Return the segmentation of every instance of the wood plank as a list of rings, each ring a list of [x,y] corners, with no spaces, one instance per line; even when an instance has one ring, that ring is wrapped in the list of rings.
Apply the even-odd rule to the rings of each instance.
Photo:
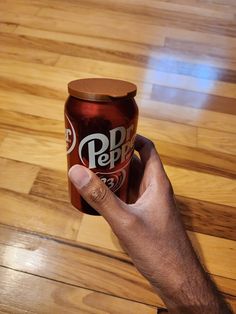
[[[235,279],[236,275],[235,268],[236,256],[235,252],[236,248],[236,242],[231,240],[211,236],[195,232],[187,231],[195,250],[208,271],[212,274],[219,276]],[[122,250],[115,236],[112,232],[109,225],[100,216],[92,217],[87,215],[83,217],[78,235],[78,241],[91,245],[97,246],[120,252]]]
[[[176,195],[184,196],[191,198],[215,203],[235,207],[236,205],[235,195],[236,189],[236,181],[232,179],[217,176],[179,168],[171,166],[165,166],[166,171],[171,181]]]
[[[179,74],[204,79],[235,83],[236,81],[236,71],[233,69],[225,69],[221,67],[212,66],[200,63],[200,62],[196,63],[184,62],[173,59],[164,59],[164,57],[161,61],[157,62],[151,62],[151,66],[157,70],[163,72]],[[196,53],[196,50],[192,49],[195,53]],[[168,44],[165,45],[168,46]]]
[[[187,169],[218,175],[230,178],[235,179],[236,173],[235,165],[236,161],[236,156],[218,152],[210,150],[205,150],[200,148],[196,148],[170,143],[159,141],[154,141],[156,147],[159,153],[164,164],[169,165],[180,167]]]
[[[152,92],[151,99],[155,101],[159,101],[165,103],[197,109],[201,109],[213,111],[221,113],[233,114],[236,115],[236,99],[227,97],[216,96],[209,94],[191,91],[182,89],[174,88],[167,87],[158,85],[154,85]],[[181,110],[181,108],[178,109]]]
[[[147,15],[136,13],[139,24],[143,29],[143,33],[141,36],[142,38],[144,33],[146,38],[150,38],[150,34],[155,26],[163,26],[161,27],[169,26],[182,29],[188,28],[187,29],[195,32],[197,23],[199,30],[206,33],[215,33],[227,36],[235,37],[235,26],[233,22],[231,24],[229,21],[221,19],[220,21],[220,25],[217,24],[215,17],[211,18],[210,17],[206,18],[192,14],[186,14],[186,15],[181,12],[173,12],[165,10],[160,9],[155,12],[155,16]],[[120,30],[119,24],[120,20],[125,18],[127,19],[126,23],[127,27],[134,18],[132,19],[133,15],[127,13],[123,11],[118,12],[113,10],[109,10],[105,11],[104,9],[100,10],[98,7],[93,14],[93,21],[97,23],[100,27],[102,21],[106,25],[112,24],[110,19],[116,19],[118,27]],[[76,21],[76,18],[78,18],[78,13],[70,12],[66,12],[65,10],[61,10],[48,8],[42,8],[37,14],[38,16],[47,18],[50,17],[60,19],[64,21]],[[89,11],[86,7],[85,9],[81,7],[80,10],[81,17],[80,20],[82,24],[85,19],[83,18],[89,18]],[[150,33],[146,35],[147,26],[151,26],[149,28]],[[128,33],[130,28],[127,28]],[[134,27],[136,25],[131,25]],[[124,38],[126,35],[123,35]]]
[[[31,196],[4,189],[0,189],[0,199],[1,203],[0,212],[0,223],[13,226],[19,228],[23,228],[34,232],[38,232],[68,239],[76,239],[80,224],[81,218],[81,214],[77,211],[69,204],[61,201],[54,201],[35,196]]]
[[[136,270],[127,256],[122,253],[112,251],[79,243],[76,245],[67,241],[66,242],[50,238],[41,237],[36,235],[26,233],[22,231],[15,231],[8,227],[0,226],[1,237],[0,252],[5,251],[4,260],[0,253],[0,265],[11,269],[25,272],[57,281],[88,289],[94,289],[98,292],[104,292],[115,296],[156,306],[162,306],[163,304],[161,300],[153,291],[147,282]],[[227,291],[235,292],[235,280],[213,276],[217,280],[221,283],[221,287]],[[226,298],[233,306],[235,303],[235,299],[232,295]],[[65,263],[65,256],[70,259],[70,263]],[[44,268],[47,264],[47,270]],[[37,263],[40,259],[41,263]],[[96,267],[96,272],[93,271]]]
[[[225,153],[236,155],[236,149],[235,145],[236,139],[236,135],[232,133],[222,132],[211,130],[199,128],[197,137],[198,147],[200,147],[206,149],[218,151]]]
[[[105,13],[102,11],[102,22],[96,19],[93,19],[93,23],[97,22],[98,27],[96,29],[96,36],[103,36],[106,34],[112,38],[124,40],[128,35],[129,41],[133,41],[134,37],[139,42],[150,44],[158,41],[159,36],[169,37],[173,34],[179,38],[200,38],[204,38],[210,42],[219,42],[223,39],[228,42],[235,43],[235,38],[232,37],[232,32],[221,34],[214,29],[213,34],[208,32],[203,33],[196,31],[196,25],[194,30],[189,30],[188,24],[181,28],[184,29],[179,29],[172,23],[167,24],[167,20],[162,19],[165,25],[160,26],[160,22],[154,16],[151,21],[149,16],[147,17],[142,16],[142,21],[147,23],[144,25],[140,23],[140,18],[138,19],[139,23],[137,23],[137,18],[133,21],[132,15],[128,15],[125,19],[125,32],[121,33],[124,18],[123,15],[117,14],[114,16],[113,11],[108,10],[109,14],[104,18]],[[43,17],[38,16],[32,17],[25,15],[17,16],[12,13],[8,13],[0,17],[0,22],[9,22],[18,24],[25,27],[30,27],[69,33],[73,33],[90,35],[94,35],[94,29],[90,19],[88,22],[88,10],[85,10],[84,16],[80,9],[80,28],[76,27],[76,22],[71,21],[71,16],[68,17],[69,20],[62,19],[64,23],[55,23],[56,19],[60,18],[65,11],[65,6],[62,11],[45,8],[40,14],[45,16]],[[113,25],[114,20],[116,20],[116,28],[104,29],[104,25]],[[136,37],[137,33],[145,34],[147,36]],[[158,37],[154,35],[158,33]],[[143,33],[138,31],[143,30]],[[49,16],[47,19],[45,15]]]
[[[196,36],[197,38],[194,37],[194,42],[192,37],[188,36],[187,38],[183,37],[179,34],[177,35],[173,33],[169,37],[167,36],[165,40],[165,46],[166,50],[174,50],[185,55],[189,54],[193,56],[197,57],[201,60],[209,59],[216,60],[223,60],[225,59],[230,62],[234,66],[232,68],[228,67],[228,69],[235,70],[235,55],[232,53],[235,49],[235,42],[223,37],[221,44],[219,38],[214,38],[207,40],[206,36]],[[214,73],[219,74],[220,79],[220,71],[211,73],[213,77]],[[229,77],[231,75],[226,75]],[[227,72],[230,74],[231,72]]]
[[[204,104],[202,104],[202,108],[197,109],[183,106],[176,105],[158,101],[144,99],[137,97],[136,100],[139,106],[141,116],[145,116],[163,120],[171,121],[188,125],[205,128],[212,129],[229,132],[236,133],[235,125],[236,123],[236,116],[231,114],[227,114],[206,110],[204,110]]]
[[[28,13],[26,14],[34,15],[39,11],[40,7],[38,6],[26,4],[22,4],[6,2],[0,2],[0,11],[16,13],[21,14],[25,14],[26,11]]]
[[[150,84],[158,84],[162,86],[184,89],[204,93],[209,93],[215,95],[236,98],[235,84],[231,83],[228,83],[192,77],[190,76],[171,73],[166,73],[151,69],[146,69],[136,66],[117,64],[111,62],[94,60],[83,58],[62,55],[56,64],[57,68],[76,69],[80,72],[91,73],[102,76],[111,77],[116,73],[116,77],[120,79],[124,79],[136,82],[144,81]]]
[[[152,314],[156,313],[156,308],[151,306],[119,298],[103,293],[101,293],[67,284],[47,279],[16,271],[11,269],[0,267],[0,275],[2,284],[0,288],[1,299],[0,310],[12,313],[63,313],[67,314],[78,313],[89,313],[93,314],[112,313],[116,314],[125,313],[130,314],[143,313]],[[24,289],[21,288],[23,284]]]
[[[11,23],[6,23],[8,22],[4,23],[0,22],[0,32],[10,33],[14,32],[17,27],[17,24]]]
[[[153,13],[149,11],[153,11],[161,6],[165,6],[165,9],[168,9],[172,11],[179,11],[183,12],[184,8],[186,7],[197,15],[198,10],[201,16],[200,10],[202,11],[206,10],[206,16],[212,16],[211,12],[214,11],[215,13],[219,12],[224,13],[231,13],[235,11],[233,3],[227,5],[227,1],[223,3],[217,4],[212,1],[199,3],[195,0],[188,0],[190,1],[182,0],[171,0],[171,4],[169,0],[149,0],[145,6],[140,0],[136,2],[130,0],[128,5],[125,1],[122,1],[116,5],[118,12],[119,10],[133,12],[139,11],[143,14],[146,14],[145,9],[148,15]],[[50,5],[51,8],[63,9],[64,8],[68,11],[73,11],[78,8],[78,5],[82,5],[88,7],[92,9],[94,5],[103,7],[104,8],[111,8],[114,1],[112,0],[106,1],[102,1],[98,3],[94,0],[82,0],[79,4],[73,1],[70,2],[71,6],[64,7],[62,1],[58,0],[54,0]],[[48,0],[41,0],[43,1],[35,0],[15,0],[16,3],[27,5],[40,5],[43,7],[48,7]],[[137,11],[132,11],[133,5],[134,3],[137,4],[137,8],[134,9]],[[6,3],[11,3],[11,0],[6,0]]]
[[[60,121],[64,121],[64,104],[63,100],[59,100],[51,98],[42,97],[22,92],[15,92],[11,90],[6,90],[0,89],[0,108],[6,110],[23,113],[33,116],[37,116]]]
[[[0,187],[3,188],[18,192],[25,193],[29,193],[29,192],[38,173],[40,168],[37,166],[8,159],[0,158],[0,174],[1,172],[0,181]]]
[[[33,195],[39,196],[43,198],[65,202],[69,202],[68,193],[68,180],[67,175],[65,171],[61,171],[43,168],[41,168],[31,188],[30,194]]]
[[[22,232],[12,230],[3,226],[0,229],[1,234],[0,255],[0,265],[5,267],[33,274],[39,276],[88,289],[92,289],[98,292],[103,292],[115,296],[156,306],[163,304],[159,297],[155,294],[147,281],[140,275],[126,256],[122,253],[117,255],[107,250],[97,249],[93,247],[76,244],[56,240]]]
[[[152,138],[155,141],[161,140],[162,141],[170,142],[178,144],[186,145],[194,147],[196,146],[196,128],[194,127],[172,122],[155,119],[148,118],[140,116],[138,124],[138,133],[139,133],[148,138]]]
[[[64,137],[60,138],[54,138],[44,137],[40,135],[28,135],[21,133],[13,132],[9,133],[5,138],[0,146],[0,156],[2,157],[16,160],[37,165],[43,166],[51,169],[66,170],[66,154]]]
[[[236,240],[235,228],[236,222],[236,218],[235,207],[224,206],[217,204],[193,199],[179,196],[176,196],[177,205],[181,213],[184,224],[187,229],[201,233],[224,238],[234,240]]]
[[[76,70],[75,66],[73,70],[68,70],[52,66],[27,62],[23,62],[9,59],[0,60],[0,69],[1,73],[0,88],[12,91],[13,88],[15,92],[24,92],[43,97],[57,99],[63,99],[63,102],[68,97],[67,84],[72,80],[91,77],[100,77],[103,75],[98,75],[94,73],[88,73]],[[145,97],[149,97],[153,85],[147,83],[135,81],[133,82],[138,84],[139,91],[139,95]],[[114,78],[114,73],[110,76]]]
[[[67,91],[66,88],[69,81],[80,77],[79,74],[72,71],[68,71],[64,70],[60,71],[56,69],[52,66],[32,63],[28,62],[27,63],[19,61],[8,59],[0,59],[1,79],[0,86],[7,90],[22,91],[32,94],[57,99],[66,99],[67,95]]]
[[[56,51],[66,55],[85,57],[95,59],[103,60],[104,56],[109,57],[109,59],[126,61],[124,60],[128,58],[131,63],[133,55],[145,55],[147,58],[152,46],[134,42],[126,41],[103,37],[97,37],[86,35],[67,33],[64,31],[53,31],[34,28],[30,27],[18,26],[14,33],[16,34],[23,35],[31,41],[42,45],[46,43],[49,44],[44,49],[55,52]],[[161,46],[164,42],[164,38],[161,36],[156,39],[155,43]],[[119,56],[119,59],[115,58]]]
[[[228,60],[229,49],[232,45],[232,50],[236,48],[236,43],[232,44],[230,40],[226,47],[220,49],[222,53],[218,56],[207,55],[208,51],[204,50],[204,55],[201,59],[193,50],[191,53],[185,53],[181,49],[178,53],[177,49],[171,50],[167,47],[163,47],[161,41],[158,46],[156,41],[148,45],[144,44],[119,40],[114,40],[110,38],[87,36],[66,33],[62,31],[58,32],[28,27],[18,26],[14,33],[21,35],[28,39],[27,42],[32,42],[49,51],[77,57],[90,58],[96,60],[105,60],[118,63],[140,66],[153,69],[160,70],[164,72],[173,72],[178,73],[183,70],[180,68],[188,69],[188,74],[200,75],[199,71],[192,71],[198,64],[200,68],[207,67],[213,67],[214,71],[218,68],[227,80],[232,80],[231,70],[236,70],[236,60],[234,61],[232,53],[232,62]],[[162,40],[158,36],[157,41]],[[227,62],[224,60],[227,55]]]
[[[150,0],[145,4],[140,0],[129,0],[128,4],[125,0],[119,2],[116,6],[116,11],[122,11],[139,14],[151,16],[156,16],[162,10],[177,12],[180,12],[186,14],[191,14],[203,16],[208,17],[213,17],[222,19],[233,20],[234,18],[233,13],[229,7],[224,6],[224,7],[203,2],[204,3],[198,3],[198,5],[191,4],[191,1],[182,1],[182,3],[176,3],[176,1],[162,1]],[[89,0],[85,3],[92,5],[94,5],[108,9],[112,9],[114,4],[114,0],[100,1],[99,4],[94,0]]]
[[[46,51],[45,49],[38,44],[34,44],[27,38],[14,34],[0,33],[1,46],[0,47],[0,54],[1,58],[5,58],[7,59],[11,58],[13,60],[29,61],[30,62],[43,64],[50,65],[54,65],[57,61],[59,57],[59,54],[55,52],[56,53]]]
[[[17,112],[8,110],[4,110],[0,109],[0,121],[1,127],[6,130],[19,132],[36,135],[46,137],[50,137],[62,139],[62,134],[64,134],[64,123],[61,121],[54,120],[41,117]]]
[[[102,11],[100,15],[99,10],[93,13],[93,16],[89,18],[89,10],[81,8],[73,17],[69,16],[69,20],[65,20],[66,13],[65,9],[61,10],[55,10],[48,8],[41,9],[37,16],[32,16],[24,14],[19,15],[11,13],[0,14],[0,22],[8,22],[18,24],[25,27],[30,27],[69,33],[75,34],[86,35],[102,37],[106,34],[106,37],[121,40],[142,43],[146,43],[148,44],[152,42],[163,43],[165,38],[160,34],[159,39],[155,36],[156,32],[152,24],[136,23],[136,20],[130,19],[131,20],[126,19],[126,24],[120,22],[124,17],[126,18],[125,14],[120,15],[118,14],[112,14],[112,11],[104,12]],[[79,29],[75,16],[80,19],[80,25]],[[58,18],[62,19],[64,23],[56,23]],[[114,18],[117,18],[117,22],[114,26]],[[96,33],[94,33],[94,25],[96,25]],[[140,36],[135,35],[140,32]],[[107,25],[111,25],[108,29]],[[139,31],[142,29],[142,32]]]
[[[91,245],[112,250],[119,252],[124,252],[119,242],[119,241],[115,235],[112,231],[110,227],[103,217],[99,216],[93,217],[89,215],[83,215],[81,223],[80,230],[77,235],[77,241]]]
[[[206,267],[209,273],[233,279],[236,279],[236,269],[235,271],[236,256],[235,252],[236,246],[236,242],[231,240],[210,236],[195,232],[190,232],[189,230],[188,234],[193,245],[199,257],[202,262]]]

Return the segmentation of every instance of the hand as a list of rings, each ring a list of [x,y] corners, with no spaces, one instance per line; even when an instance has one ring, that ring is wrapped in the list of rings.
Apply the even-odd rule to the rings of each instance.
[[[117,237],[137,268],[152,284],[163,299],[171,313],[229,313],[226,306],[216,292],[213,285],[202,268],[196,256],[183,226],[175,201],[171,184],[165,172],[157,152],[152,142],[140,135],[136,136],[135,148],[141,156],[133,158],[131,173],[130,198],[131,204],[127,204],[117,198],[95,174],[85,167],[77,165],[72,167],[69,172],[69,177],[83,198],[107,220]],[[226,310],[222,312],[222,305]]]

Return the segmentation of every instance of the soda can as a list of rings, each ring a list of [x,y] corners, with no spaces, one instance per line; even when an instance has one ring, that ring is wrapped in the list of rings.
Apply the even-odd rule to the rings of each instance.
[[[119,198],[126,202],[127,200],[129,177],[130,162],[134,151],[134,142],[136,133],[138,117],[138,108],[134,98],[137,91],[136,85],[132,83],[120,80],[100,78],[90,78],[71,81],[68,85],[69,96],[65,105],[65,133],[67,148],[68,171],[74,165],[79,164],[91,169]],[[74,186],[69,179],[69,192],[72,205],[81,211],[88,214],[95,215],[99,215],[79,194]]]

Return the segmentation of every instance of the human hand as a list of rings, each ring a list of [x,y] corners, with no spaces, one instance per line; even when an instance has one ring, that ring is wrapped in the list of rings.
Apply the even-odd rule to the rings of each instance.
[[[216,292],[211,282],[207,277],[196,256],[181,221],[179,212],[176,207],[172,186],[166,174],[158,154],[152,142],[138,134],[135,144],[135,148],[140,155],[140,159],[135,156],[132,162],[130,193],[130,204],[126,204],[113,194],[107,187],[95,174],[85,167],[77,165],[72,167],[69,172],[69,177],[83,198],[107,220],[117,237],[137,268],[151,283],[156,289],[172,313],[196,313],[207,309],[207,313],[231,313],[222,311],[222,305]]]

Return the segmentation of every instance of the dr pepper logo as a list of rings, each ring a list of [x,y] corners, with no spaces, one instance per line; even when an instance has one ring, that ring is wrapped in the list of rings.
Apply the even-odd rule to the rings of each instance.
[[[82,139],[79,144],[78,150],[78,154],[82,164],[83,164],[91,169],[105,167],[109,169],[113,169],[117,163],[122,163],[126,161],[130,158],[133,149],[134,137],[134,125],[130,125],[127,129],[123,126],[117,127],[109,131],[109,137],[101,133],[96,133],[90,134]],[[72,124],[66,115],[69,124],[69,128],[66,129],[67,154],[71,153],[75,147],[76,143],[76,134]],[[84,159],[85,151],[88,158]]]

